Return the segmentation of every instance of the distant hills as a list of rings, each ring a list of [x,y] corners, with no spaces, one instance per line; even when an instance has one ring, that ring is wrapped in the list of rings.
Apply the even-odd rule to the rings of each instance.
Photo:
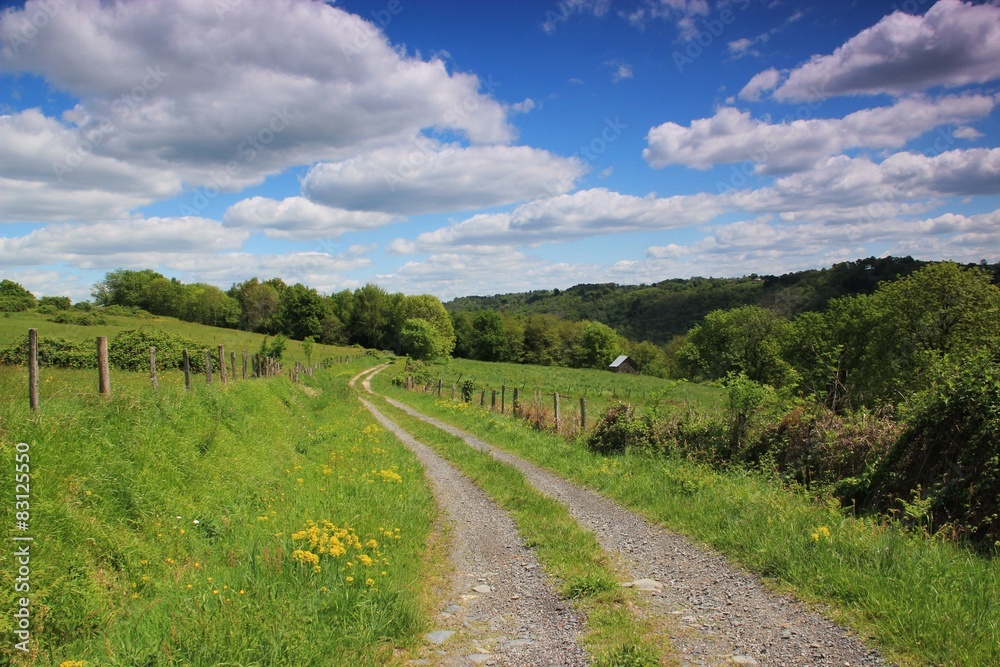
[[[830,300],[842,296],[873,293],[880,282],[901,278],[932,262],[906,257],[869,258],[835,264],[831,267],[776,275],[752,275],[739,278],[707,278],[671,279],[650,285],[580,284],[565,290],[554,289],[486,296],[461,297],[444,304],[449,312],[490,309],[515,315],[552,314],[572,321],[589,320],[603,322],[631,340],[664,344],[677,335],[684,334],[710,311],[749,305],[757,305],[769,308],[785,316],[792,316],[805,311],[822,310]],[[992,273],[994,282],[1000,284],[1000,264],[979,264]]]

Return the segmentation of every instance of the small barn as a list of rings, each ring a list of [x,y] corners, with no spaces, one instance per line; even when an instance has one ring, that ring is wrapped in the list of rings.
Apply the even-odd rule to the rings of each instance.
[[[609,365],[609,369],[613,372],[631,374],[638,374],[639,371],[637,366],[633,360],[626,355],[620,355]]]

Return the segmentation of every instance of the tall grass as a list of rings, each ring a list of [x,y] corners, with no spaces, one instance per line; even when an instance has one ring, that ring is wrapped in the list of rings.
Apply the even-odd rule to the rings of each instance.
[[[31,653],[21,654],[8,639],[0,647],[0,662],[44,666],[85,659],[89,665],[385,665],[396,646],[413,646],[424,629],[420,593],[425,545],[436,510],[415,458],[382,430],[348,394],[345,380],[363,366],[355,362],[315,377],[315,387],[307,390],[284,379],[201,385],[185,392],[178,373],[164,374],[156,392],[141,374],[117,373],[111,399],[96,397],[94,372],[42,370],[45,400],[39,413],[28,413],[23,369],[0,368],[0,477],[4,490],[13,486],[15,442],[29,443],[31,467]],[[11,547],[0,550],[0,588],[5,612],[0,617],[0,635],[11,638],[15,570]],[[330,530],[324,521],[340,529],[346,554],[319,553],[302,529]],[[13,525],[13,502],[8,494],[0,514],[5,530]],[[316,555],[317,571],[305,551]]]
[[[456,404],[394,387],[383,378],[376,378],[376,388],[425,412],[465,428],[477,436],[580,483],[595,488],[645,516],[717,548],[807,600],[827,603],[839,620],[853,626],[905,663],[973,667],[1000,665],[1000,559],[983,559],[955,544],[900,527],[897,523],[856,516],[852,508],[843,508],[834,500],[818,501],[763,476],[739,471],[721,472],[688,461],[629,452],[616,456],[601,456],[588,451],[582,441],[571,441],[529,429],[511,419],[475,407],[456,409]]]

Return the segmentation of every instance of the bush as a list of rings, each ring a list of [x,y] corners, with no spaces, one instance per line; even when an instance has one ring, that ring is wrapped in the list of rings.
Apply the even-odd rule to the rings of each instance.
[[[988,550],[1000,547],[1000,360],[981,354],[973,358],[954,361],[946,358],[933,369],[930,387],[917,394],[902,413],[905,429],[874,477],[864,501],[883,511],[898,509],[901,500],[927,501],[933,530],[949,524],[953,532],[963,535],[975,546]],[[912,506],[903,502],[904,511]],[[914,492],[925,497],[914,497]]]
[[[9,280],[5,279],[0,281],[0,312],[22,312],[30,309],[34,307],[36,302],[34,295],[19,284]]]
[[[117,334],[109,344],[109,363],[122,370],[136,371],[149,370],[149,346],[156,346],[156,361],[157,369],[177,369],[182,367],[184,347],[189,350],[191,370],[204,371],[204,346],[196,341],[169,332],[154,330],[141,329],[123,331]]]
[[[84,326],[107,325],[108,319],[98,312],[74,312],[73,311],[59,311],[49,321],[56,323]],[[42,308],[38,308],[38,312],[42,312]]]
[[[601,417],[588,438],[587,445],[590,450],[600,454],[620,453],[633,448],[649,448],[654,442],[652,421],[648,416],[638,415],[630,404],[617,403],[610,406]]]
[[[62,339],[39,336],[38,343],[39,366],[43,366],[81,369],[86,368],[96,368],[97,364],[96,345],[92,342],[76,343]],[[12,345],[0,351],[0,365],[26,365],[28,360],[28,335],[25,334]]]
[[[43,296],[37,301],[39,310],[42,308],[51,308],[56,311],[62,311],[69,310],[72,306],[70,298],[63,296]]]

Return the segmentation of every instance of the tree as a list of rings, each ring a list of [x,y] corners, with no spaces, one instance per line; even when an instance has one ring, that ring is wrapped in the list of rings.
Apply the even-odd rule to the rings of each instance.
[[[302,342],[302,350],[304,355],[306,359],[306,364],[311,365],[312,354],[313,354],[315,342],[314,338],[311,336],[306,336]]]
[[[314,338],[320,337],[323,332],[322,321],[330,315],[328,303],[315,289],[297,283],[284,290],[281,296],[278,317],[282,331],[293,339],[302,340],[310,336]]]
[[[238,325],[240,316],[240,307],[238,302],[220,289],[212,285],[201,283],[192,283],[184,286],[183,296],[182,319],[211,326],[234,328]]]
[[[455,348],[456,340],[455,330],[450,317],[439,299],[431,295],[406,296],[402,297],[399,306],[400,315],[404,320],[404,324],[410,320],[416,318],[424,320],[434,328],[440,341],[441,352],[436,356],[449,356]]]
[[[240,329],[261,333],[275,333],[278,329],[277,317],[280,309],[280,297],[277,289],[271,284],[267,282],[261,282],[255,277],[247,281],[233,285],[228,294],[237,300],[241,306]]]
[[[106,274],[104,280],[94,285],[92,292],[96,303],[101,306],[119,305],[126,307],[146,308],[149,304],[148,286],[155,278],[166,279],[162,275],[150,269],[138,271],[123,269],[117,269]]]
[[[473,324],[476,315],[468,310],[449,313],[456,339],[455,347],[453,351],[454,355],[461,358],[471,359],[475,359],[474,333]]]
[[[524,326],[523,343],[523,363],[547,366],[557,364],[559,359],[561,338],[559,331],[560,319],[553,315],[541,314],[528,316]]]
[[[754,382],[781,387],[794,379],[792,367],[781,357],[782,345],[788,324],[785,320],[771,311],[757,306],[743,306],[730,310],[717,310],[707,314],[702,323],[692,328],[687,337],[695,351],[680,351],[696,359],[705,375],[711,379],[718,379],[730,373],[743,373]]]
[[[667,356],[663,349],[653,343],[646,341],[635,343],[628,343],[627,348],[627,353],[636,364],[642,374],[660,377],[668,377],[669,373]]]
[[[21,312],[34,307],[36,302],[33,294],[18,283],[5,279],[0,280],[0,312]]]
[[[405,321],[401,329],[400,338],[402,352],[415,359],[422,360],[429,360],[444,356],[443,347],[444,347],[437,329],[429,322],[420,318],[410,318]]]
[[[599,322],[586,322],[583,327],[577,359],[578,367],[604,369],[622,352],[618,334],[611,327]]]
[[[391,320],[390,304],[387,292],[377,285],[369,283],[355,291],[352,306],[350,321],[348,325],[349,339],[367,348],[383,348],[389,337],[389,327]]]
[[[501,361],[507,358],[507,339],[502,317],[496,310],[481,310],[475,316],[472,323],[473,334],[472,341],[474,358],[483,361]]]

